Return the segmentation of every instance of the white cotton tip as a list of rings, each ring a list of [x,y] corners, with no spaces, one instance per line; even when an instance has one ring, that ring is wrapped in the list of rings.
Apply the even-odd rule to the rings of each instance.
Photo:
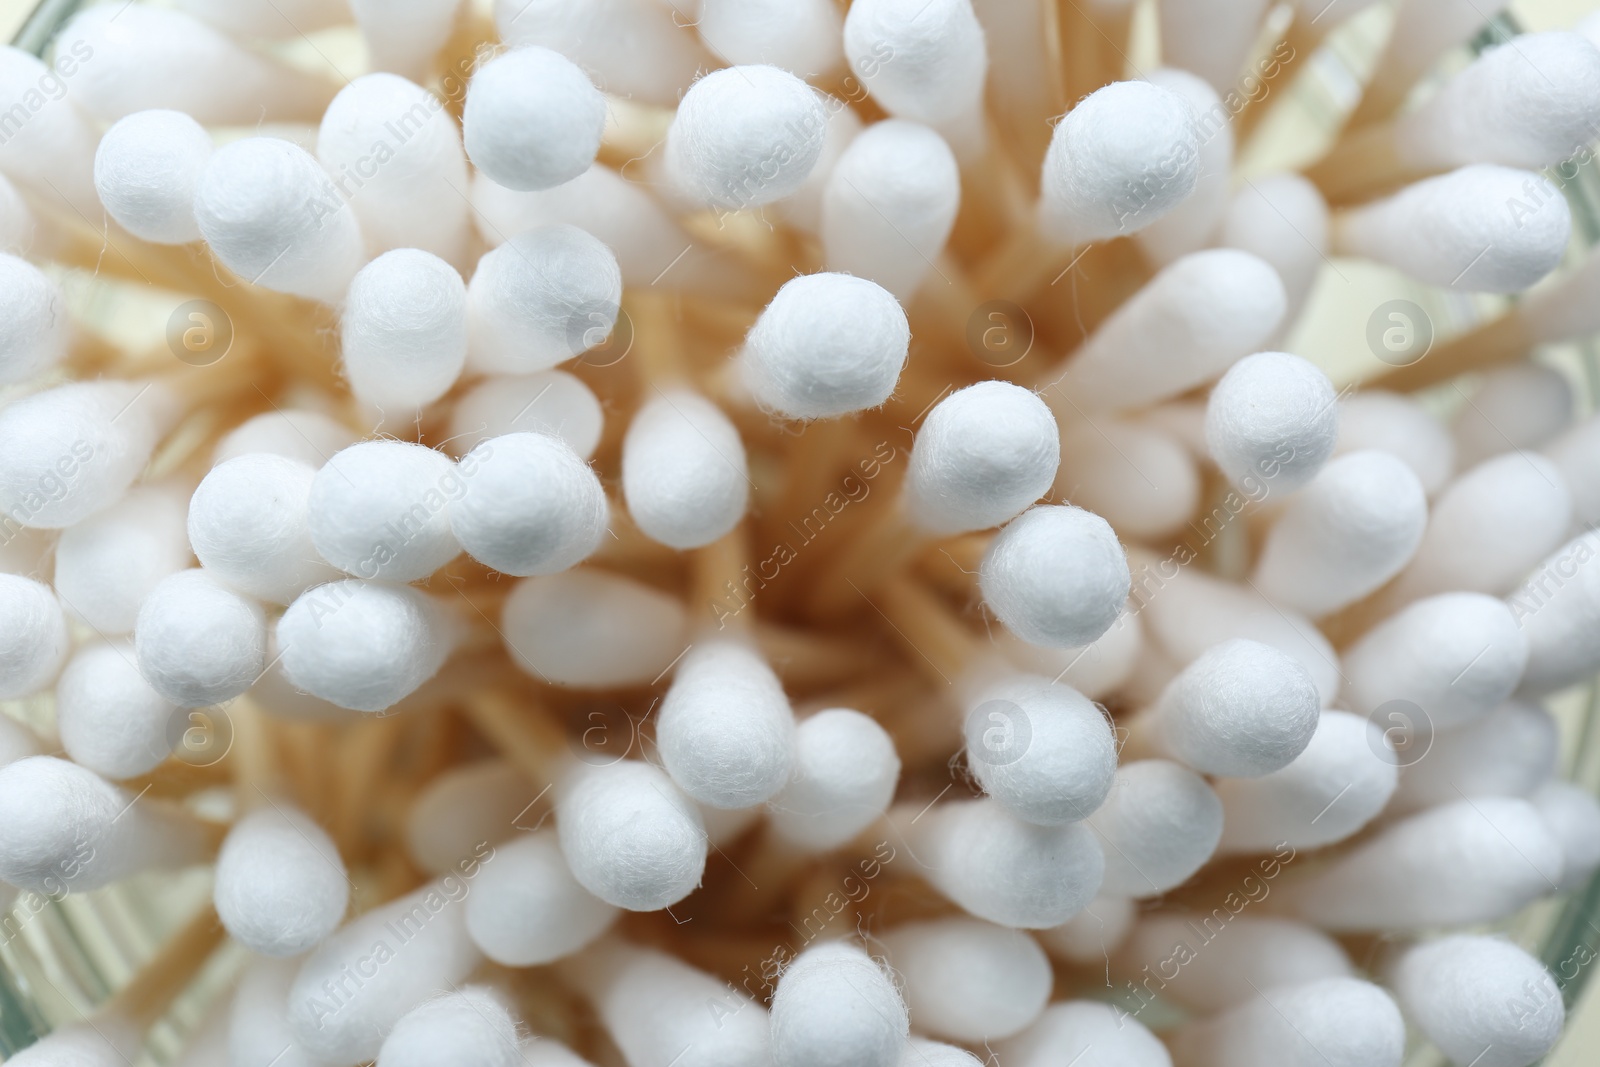
[[[348,579],[314,587],[292,602],[276,624],[276,638],[281,651],[279,665],[288,681],[297,689],[344,708],[362,711],[381,711],[398,702],[436,674],[451,650],[453,628],[441,605],[422,591],[388,583]]]
[[[605,534],[609,515],[605,494],[593,469],[559,438],[547,434],[516,432],[485,440],[460,460],[459,467],[466,487],[449,508],[449,524],[460,544],[474,559],[502,573],[519,576],[556,573],[571,567],[593,553]]]
[[[1319,720],[1321,701],[1311,674],[1294,658],[1276,648],[1254,640],[1233,638],[1212,646],[1188,665],[1167,687],[1149,715],[1148,726],[1159,750],[1202,773],[1233,777],[1260,777],[1289,765],[1309,744]]]
[[[1492,458],[1458,476],[1434,502],[1425,534],[1413,560],[1397,582],[1398,594],[1409,597],[1451,590],[1470,590],[1499,595],[1509,592],[1543,557],[1560,545],[1570,529],[1572,514],[1571,494],[1555,463],[1534,452],[1512,452]]]
[[[252,137],[218,148],[205,167],[195,192],[194,212],[202,235],[218,259],[239,278],[265,288],[330,303],[339,301],[366,255],[356,215],[315,157],[290,142],[268,137]]]
[[[876,961],[853,943],[833,940],[804,950],[785,968],[773,994],[770,1008],[772,1061],[779,1067],[840,1067],[847,1064],[863,1067],[898,1067],[909,1027],[906,1007],[895,984]]]
[[[1516,449],[1538,449],[1553,439],[1572,423],[1575,405],[1572,388],[1566,376],[1545,365],[1526,361],[1489,370],[1457,411],[1452,424],[1459,468],[1466,470],[1491,457]]]
[[[459,266],[470,234],[467,166],[459,129],[439,98],[421,86],[391,73],[371,73],[352,80],[336,95],[321,118],[316,141],[316,156],[357,217],[369,253],[407,247],[427,251]],[[389,19],[399,22],[403,12],[390,9]]]
[[[456,766],[428,782],[417,797],[406,817],[405,834],[407,854],[419,868],[436,876],[468,869],[474,860],[481,859],[495,845],[519,832],[518,822],[530,828],[539,820],[535,803],[543,784],[536,787],[513,765],[501,759],[487,759]]]
[[[1188,63],[1179,61],[1169,51],[1164,58],[1171,65],[1150,71],[1147,80],[1184,98],[1194,113],[1197,125],[1199,159],[1194,187],[1190,195],[1160,218],[1144,227],[1136,237],[1141,249],[1155,265],[1169,263],[1180,256],[1210,246],[1230,203],[1235,141],[1230,112],[1217,93],[1234,90],[1229,78],[1220,90],[1215,88]]]
[[[1009,629],[1023,639],[1042,646],[1064,648],[1084,646],[1098,639],[1120,616],[1128,597],[1131,581],[1126,557],[1111,525],[1099,516],[1071,505],[1033,507],[1007,524],[992,540],[980,566],[979,579],[985,602]],[[913,453],[913,471],[924,440],[921,436]]]
[[[1553,31],[1518,35],[1514,48],[1503,44],[1488,49],[1415,110],[1397,121],[1393,139],[1401,159],[1412,166],[1445,168],[1473,163],[1491,163],[1534,170],[1561,162],[1593,139],[1593,131],[1600,118],[1600,48],[1576,33]]]
[[[351,887],[335,843],[321,827],[303,813],[275,803],[247,815],[233,825],[223,843],[217,859],[213,896],[219,917],[231,936],[250,950],[269,956],[295,956],[319,944],[341,923],[348,905]]]
[[[1200,474],[1194,458],[1177,440],[1149,425],[1101,417],[1092,422],[1070,422],[1061,429],[1061,461],[1055,481],[1055,494],[1105,519],[1117,533],[1132,540],[1155,540],[1172,535],[1194,514],[1200,497]]]
[[[1192,1022],[1176,1031],[1172,1039],[1179,1067],[1400,1067],[1405,1049],[1405,1025],[1400,1011],[1389,994],[1377,986],[1355,978],[1329,978],[1313,982],[1263,989],[1261,995],[1212,1018]]]
[[[457,0],[349,0],[349,5],[365,41],[372,69],[396,72],[417,80],[426,80],[435,57],[445,46],[457,24],[462,4]],[[468,61],[463,60],[456,70],[463,73]]]
[[[180,488],[172,486],[136,486],[111,507],[64,530],[56,543],[53,585],[70,613],[104,636],[123,634],[133,631],[140,602],[163,578],[189,566],[191,556],[185,522],[185,502]]]
[[[960,176],[955,157],[946,141],[934,130],[914,122],[892,119],[872,124],[850,143],[831,170],[822,197],[822,236],[824,259],[828,269],[870,279],[902,301],[909,300],[923,281],[935,272],[934,261],[942,252],[954,224],[960,200]]]
[[[0,144],[0,169],[46,203],[96,219],[102,210],[93,185],[93,161],[99,131],[68,94],[68,80],[94,57],[83,42],[73,42],[73,47],[60,49],[50,67],[31,53],[7,44],[0,47],[0,97],[30,116],[18,124],[14,119],[4,144]]]
[[[851,6],[844,22],[844,49],[851,67],[873,98],[895,117],[936,125],[954,123],[980,109],[988,63],[985,34],[969,0],[865,0]]]
[[[350,15],[349,7],[341,0],[182,0],[177,0],[177,8],[241,41],[256,39],[276,40],[292,38],[347,21]]]
[[[899,1067],[982,1067],[984,1061],[962,1048],[913,1036],[907,1040]]]
[[[1309,922],[1332,931],[1392,931],[1496,921],[1512,914],[1539,896],[1552,892],[1564,865],[1561,845],[1534,805],[1520,798],[1484,797],[1453,801],[1395,823],[1329,863],[1283,887],[1290,909]]]
[[[261,605],[230,590],[206,570],[197,568],[177,572],[161,580],[141,603],[133,634],[139,670],[158,693],[181,707],[197,707],[220,703],[245,692],[265,667],[266,623]]]
[[[1032,1027],[1000,1045],[996,1051],[1005,1067],[1045,1067],[1077,1061],[1087,1067],[1092,1064],[1122,1067],[1170,1067],[1173,1061],[1166,1048],[1146,1027],[1128,1014],[1106,1004],[1083,1000],[1069,1000],[1050,1005]]]
[[[1095,641],[1083,647],[1063,649],[1044,648],[1027,642],[1003,629],[993,635],[997,649],[1011,664],[1030,673],[1042,675],[1072,688],[1092,700],[1098,700],[1115,691],[1129,679],[1145,641],[1143,629],[1134,612],[1126,608],[1116,621]]]
[[[807,852],[821,852],[842,846],[879,818],[892,800],[902,765],[890,735],[870,716],[845,708],[829,708],[801,720],[795,731],[793,771],[789,780],[769,803],[769,824],[775,834],[787,844]]]
[[[622,489],[630,514],[641,531],[651,539],[681,550],[706,546],[735,528],[747,509],[751,485],[743,445],[736,427],[716,405],[689,389],[673,387],[658,390],[636,412],[622,443]]]
[[[1198,572],[1193,567],[1178,567],[1176,558],[1153,563],[1142,561],[1134,569],[1133,582],[1148,633],[1181,667],[1196,659],[1220,641],[1241,637],[1274,647],[1299,662],[1311,675],[1324,708],[1332,702],[1342,682],[1335,649],[1308,618],[1272,604],[1247,585],[1224,581]],[[1198,521],[1201,529],[1215,532],[1226,526],[1229,512],[1219,507]]]
[[[790,196],[800,188],[820,157],[827,116],[818,94],[799,78],[774,66],[744,65],[714,71],[697,80],[680,102],[666,137],[664,164],[681,194],[709,207],[727,210],[755,208]]]
[[[1334,250],[1340,254],[1364,257],[1393,266],[1421,282],[1472,292],[1510,293],[1529,287],[1556,267],[1567,245],[1571,222],[1567,202],[1556,187],[1535,172],[1477,163],[1413,184],[1386,198],[1345,212],[1334,219]]]
[[[1061,244],[1080,244],[1133,233],[1168,213],[1193,192],[1200,168],[1200,144],[1197,117],[1187,100],[1176,92],[1145,81],[1119,81],[1103,86],[1076,104],[1055,126],[1042,171],[1040,217],[1045,232]]]
[[[482,256],[468,286],[469,360],[475,371],[525,374],[551,367],[604,342],[614,326],[620,307],[622,283],[617,261],[610,249],[586,232],[570,225],[552,225],[521,233]]]
[[[357,441],[358,435],[346,425],[320,412],[300,409],[270,410],[245,420],[220,439],[212,458],[213,466],[248,453],[270,453],[299,461],[318,469],[336,453]]]
[[[977,1044],[1010,1037],[1032,1024],[1046,1007],[1054,980],[1048,958],[1036,942],[1023,932],[968,918],[954,917],[896,926],[878,938],[902,984],[909,1015],[919,1032],[946,1039]]]
[[[932,407],[916,435],[905,485],[905,508],[910,519],[927,534],[944,535],[980,530],[1009,522],[1045,494],[1054,480],[1060,456],[1059,436],[1054,416],[1036,393],[1005,381],[990,380],[954,392]],[[1065,524],[1050,508],[1042,518],[1027,520],[1015,536],[1022,537],[1038,523]]]
[[[1219,376],[1241,358],[1266,346],[1283,322],[1287,307],[1284,285],[1269,262],[1247,252],[1222,247],[1185,255],[1167,266],[1109,316],[1067,362],[1060,378],[1047,395],[1067,422],[1083,413],[1135,409],[1173,397]],[[1052,396],[1059,390],[1066,398]]]
[[[578,883],[605,902],[630,911],[653,911],[676,904],[699,885],[707,853],[706,833],[697,807],[666,774],[644,761],[624,760],[575,769],[557,802],[557,827],[562,851]]]
[[[5,1062],[15,1067],[115,1067],[129,1063],[142,1052],[142,1036],[134,1025],[123,1020],[101,1016],[93,1022],[67,1025],[49,1033],[33,1044],[21,1050]]]
[[[1140,899],[1159,895],[1187,881],[1215,852],[1223,827],[1223,808],[1216,795],[1199,775],[1180,765],[1166,760],[1139,760],[1120,767],[1104,804],[1088,818],[1088,825],[1097,833],[1105,858],[1105,870],[1100,892]]]
[[[1556,771],[1560,738],[1557,724],[1548,711],[1534,703],[1512,700],[1469,724],[1434,734],[1423,758],[1407,764],[1387,813],[1406,814],[1469,796],[1533,796]],[[1375,726],[1408,729],[1403,716],[1378,717]]]
[[[992,800],[964,800],[935,804],[906,829],[922,874],[938,890],[970,914],[1004,926],[1036,930],[1057,926],[1082,909],[1098,892],[1105,864],[1096,836],[1083,822],[1047,827],[1022,821]]]
[[[295,1038],[287,1020],[288,994],[300,964],[299,960],[257,957],[251,960],[240,979],[227,1013],[228,1049],[221,1062],[231,1067],[318,1067],[323,1062],[306,1051]]]
[[[1564,863],[1558,886],[1559,892],[1573,892],[1585,886],[1596,869],[1600,867],[1600,802],[1585,788],[1568,782],[1552,780],[1533,793],[1531,800],[1562,847]]]
[[[579,1056],[559,1041],[550,1038],[536,1037],[523,1042],[521,1049],[523,1067],[594,1067],[590,1062]]]
[[[1545,446],[1544,451],[1559,471],[1572,496],[1573,518],[1577,524],[1587,528],[1600,527],[1600,417],[1590,416]]]
[[[27,261],[8,254],[0,254],[0,385],[9,385],[33,379],[58,364],[66,354],[71,338],[71,322],[60,290],[52,280]]]
[[[657,680],[684,650],[688,642],[685,611],[679,601],[633,579],[590,568],[524,579],[515,585],[503,604],[500,626],[511,657],[524,671],[551,684],[587,688],[608,688],[645,685]]]
[[[56,728],[67,755],[77,763],[110,779],[125,779],[145,774],[160,765],[172,751],[176,705],[161,696],[140,674],[131,642],[95,643],[79,650],[68,664],[56,686]]]
[[[1594,636],[1600,629],[1600,565],[1592,562],[1600,551],[1600,539],[1588,532],[1552,552],[1506,599],[1527,637],[1529,653],[1519,692],[1532,696],[1553,692],[1583,679],[1600,666],[1600,643]]]
[[[1341,399],[1335,456],[1370,449],[1385,451],[1404,461],[1413,470],[1428,497],[1432,498],[1446,485],[1456,468],[1456,449],[1450,433],[1440,420],[1411,398],[1396,393],[1363,389]]]
[[[910,336],[906,314],[894,297],[877,283],[845,274],[820,273],[796,277],[785,283],[772,298],[746,337],[741,364],[745,382],[759,404],[787,418],[831,418],[880,406],[893,394],[907,355]]]
[[[358,443],[335,454],[313,477],[306,507],[311,539],[323,559],[345,572],[363,578],[406,582],[425,578],[459,554],[462,547],[451,530],[452,504],[460,504],[474,475],[442,453],[422,445],[390,440],[371,440]]]
[[[113,120],[147,109],[171,109],[186,112],[205,125],[253,125],[257,123],[314,119],[327,104],[334,91],[331,83],[241,46],[199,20],[181,12],[144,5],[119,9],[96,6],[82,9],[61,31],[56,43],[57,54],[70,53],[83,59],[70,84],[74,100],[97,119]]]
[[[386,252],[363,267],[352,281],[341,320],[341,354],[356,399],[401,415],[439,399],[453,386],[464,366],[468,344],[466,287],[455,268],[430,252],[408,248]]]
[[[1211,457],[1236,485],[1252,478],[1281,493],[1291,492],[1310,481],[1333,452],[1338,430],[1337,394],[1325,373],[1301,357],[1280,352],[1265,352],[1248,356],[1233,365],[1211,390],[1206,409],[1206,437]]]
[[[985,686],[969,702],[964,727],[967,765],[985,792],[1013,814],[1038,825],[1058,825],[1085,819],[1105,801],[1116,773],[1117,743],[1106,714],[1077,691],[1039,676],[1014,675],[999,683]]]
[[[479,382],[460,396],[451,410],[448,438],[443,445],[459,458],[485,440],[515,432],[546,433],[560,438],[582,459],[590,459],[599,443],[604,421],[600,401],[586,384],[566,371],[548,370],[525,375],[490,377]]]
[[[666,953],[610,940],[592,948],[561,967],[563,976],[590,999],[604,1027],[627,1063],[644,1067],[664,1067],[677,1055],[679,1067],[721,1067],[772,1062],[768,1011],[727,981],[691,967]]]
[[[1124,941],[1136,922],[1139,906],[1127,897],[1101,896],[1092,901],[1069,920],[1053,928],[1037,931],[1035,935],[1052,956],[1070,963],[1104,965],[1109,957]]]
[[[1528,657],[1528,643],[1512,610],[1500,599],[1476,593],[1446,593],[1413,603],[1374,628],[1343,654],[1347,705],[1358,714],[1370,715],[1394,701],[1406,702],[1406,714],[1420,714],[1430,728],[1451,729],[1487,715],[1516,689]]]
[[[204,834],[190,815],[159,800],[145,798],[135,802],[135,794],[116,787],[87,768],[50,756],[31,756],[0,768],[0,882],[56,898],[68,891],[94,890],[144,870],[185,867],[205,860]]]
[[[187,521],[188,539],[203,567],[220,582],[244,594],[285,605],[311,586],[338,578],[338,571],[319,560],[309,527],[309,500],[316,474],[313,468],[297,460],[267,453],[248,453],[214,466],[196,489],[190,501]]]
[[[828,0],[702,0],[695,26],[702,41],[718,56],[730,64],[769,64],[802,77],[825,74],[836,68],[842,59],[841,39],[842,21],[837,7]]]
[[[212,153],[212,141],[203,126],[183,111],[151,110],[132,113],[113,124],[102,137],[95,155],[94,173],[96,190],[107,212],[122,227],[143,240],[161,244],[182,244],[198,240],[201,234],[192,209],[200,175]]]
[[[167,421],[171,396],[162,385],[106,379],[65,384],[12,401],[0,409],[0,439],[10,442],[0,463],[0,509],[19,525],[38,528],[67,528],[115,503],[144,469]]]
[[[1305,924],[1293,920],[1229,910],[1265,900],[1271,887],[1256,874],[1248,875],[1229,903],[1208,914],[1163,912],[1148,915],[1139,921],[1112,965],[1118,973],[1132,973],[1135,987],[1152,978],[1163,999],[1198,1013],[1217,1012],[1254,1000],[1262,989],[1326,979],[1353,977],[1354,969],[1344,950],[1329,936]]]
[[[387,1034],[410,1009],[460,984],[483,960],[466,932],[463,901],[472,890],[471,882],[450,874],[394,900],[367,911],[333,933],[304,961],[288,991],[287,1019],[294,1039],[318,1062],[358,1063],[376,1058]]]
[[[1269,851],[1281,844],[1310,849],[1342,840],[1362,829],[1385,808],[1396,791],[1400,757],[1393,753],[1384,731],[1391,726],[1387,720],[1374,721],[1342,711],[1323,711],[1311,740],[1303,752],[1283,768],[1262,777],[1222,779],[1214,787],[1222,804],[1224,823],[1219,849],[1225,853]]]
[[[1327,204],[1316,186],[1299,174],[1278,174],[1256,179],[1235,192],[1221,220],[1216,242],[1223,247],[1238,249],[1262,258],[1275,269],[1286,291],[1287,321],[1291,321],[1305,302],[1324,262],[1329,239],[1329,214]]]
[[[29,251],[33,247],[37,229],[37,222],[32,209],[17,188],[4,173],[0,171],[0,251],[19,254]],[[4,152],[0,145],[0,166],[3,166]]]
[[[692,30],[677,23],[690,21],[675,16],[671,6],[652,0],[494,0],[495,21],[501,40],[510,46],[539,45],[558,51],[585,69],[604,92],[664,107],[674,106],[697,73],[711,66],[710,58],[697,43]]]
[[[743,808],[769,800],[786,784],[794,765],[796,729],[792,710],[777,678],[758,651],[734,641],[701,640],[680,660],[657,717],[656,741],[665,768],[682,790],[701,803],[718,808]]]
[[[559,846],[554,828],[522,835],[494,850],[492,862],[485,863],[466,905],[466,924],[474,941],[489,959],[512,968],[547,964],[577,951],[602,934],[617,917],[617,909],[592,895],[576,882]]]
[[[462,119],[466,150],[475,167],[500,186],[527,192],[552,188],[578,177],[590,167],[599,148],[606,116],[606,101],[582,69],[560,53],[541,47],[522,47],[506,52],[477,69],[469,85]]]
[[[62,604],[49,585],[18,575],[0,574],[0,699],[12,700],[29,696],[49,685],[60,671],[70,645]]]
[[[1421,541],[1429,512],[1421,484],[1409,466],[1388,452],[1367,450],[1346,454],[1328,462],[1317,476],[1288,502],[1280,518],[1269,531],[1252,580],[1261,593],[1277,603],[1317,618],[1359,600],[1397,574],[1411,559]]]
[[[496,994],[485,987],[470,986],[449,991],[416,1005],[399,1018],[384,1040],[376,1058],[376,1067],[522,1067],[517,1022]]]
[[[1457,934],[1408,948],[1390,970],[1390,984],[1403,1010],[1429,1041],[1454,1063],[1490,1067],[1528,1067],[1554,1048],[1562,1033],[1565,1016],[1562,992],[1542,963],[1511,942],[1497,937]]]

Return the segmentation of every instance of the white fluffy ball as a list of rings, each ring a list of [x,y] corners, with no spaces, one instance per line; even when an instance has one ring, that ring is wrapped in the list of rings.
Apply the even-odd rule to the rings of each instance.
[[[837,273],[820,273],[792,278],[779,289],[748,334],[741,363],[746,383],[759,404],[789,418],[831,418],[880,406],[892,395],[907,356],[910,334],[905,312],[891,294],[870,280]]]
[[[1095,514],[1072,506],[1043,506],[1032,508],[1006,525],[993,539],[981,563],[979,581],[987,604],[1010,630],[1032,644],[1061,648],[1084,647],[1097,639],[1119,618],[1132,584],[1127,559],[1112,527]]]
[[[606,101],[581,68],[560,54],[541,46],[515,48],[480,67],[470,82],[462,116],[464,144],[474,165],[496,183],[512,190],[531,191],[554,187],[579,176],[592,164],[599,149],[606,116]]]
[[[189,540],[202,565],[216,578],[236,590],[275,603],[286,604],[310,586],[337,578],[337,570],[318,560],[309,525],[309,502],[316,471],[297,460],[265,453],[249,453],[213,466],[191,497],[187,522]]]
[[[595,472],[559,438],[539,433],[511,433],[483,442],[459,462],[466,488],[450,510],[450,524],[462,547],[476,560],[504,573],[520,576],[555,573],[577,564],[595,550],[605,532],[609,514],[606,499]]]
[[[254,600],[235,594],[204,569],[190,569],[167,576],[154,588],[141,605],[135,627],[135,644],[139,669],[151,686],[169,701],[184,707],[199,707],[223,702],[244,692],[262,672],[265,663],[266,625],[263,610]]]

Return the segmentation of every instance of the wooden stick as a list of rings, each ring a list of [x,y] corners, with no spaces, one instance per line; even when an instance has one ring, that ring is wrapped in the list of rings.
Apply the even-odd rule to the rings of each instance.
[[[338,743],[338,763],[342,773],[336,782],[331,831],[341,854],[351,857],[364,853],[366,820],[371,794],[391,760],[407,728],[402,715],[381,715],[365,718],[350,725]]]
[[[913,581],[900,576],[881,584],[871,601],[886,620],[893,635],[909,651],[908,660],[932,681],[945,686],[957,684],[980,659],[981,651],[975,637],[938,598]]]
[[[1330,207],[1339,207],[1372,199],[1409,182],[1436,172],[1437,168],[1419,167],[1407,164],[1400,156],[1398,134],[1391,123],[1371,125],[1349,133],[1333,146],[1322,160],[1305,171],[1305,176],[1321,190]]]
[[[171,1002],[192,980],[227,936],[212,906],[208,903],[175,934],[165,942],[161,948],[106,1005],[104,1012],[146,1029],[166,1011]]]
[[[1287,90],[1335,26],[1300,18],[1298,10],[1270,55],[1274,68],[1270,75],[1264,71],[1259,75],[1264,89],[1260,96],[1246,97],[1243,105],[1234,117],[1236,144],[1242,147],[1256,130],[1264,117],[1271,111],[1277,95]]]
[[[851,611],[886,580],[902,571],[927,541],[927,537],[913,526],[905,515],[898,498],[886,498],[889,503],[878,508],[870,523],[841,553],[818,582],[807,604],[808,613],[815,619],[823,620],[839,617]]]
[[[1538,342],[1533,330],[1516,307],[1505,314],[1458,335],[1438,345],[1417,362],[1398,368],[1383,367],[1361,383],[1363,388],[1408,391],[1426,388],[1470,371],[1479,370],[1524,358]]]
[[[1084,96],[1108,83],[1122,78],[1128,62],[1126,54],[1134,6],[1130,1],[1117,12],[1091,13],[1087,0],[1056,0],[1056,25],[1061,58],[1064,101],[1068,109]]]
[[[525,695],[514,696],[504,690],[483,690],[469,696],[461,705],[466,718],[512,763],[535,783],[555,784],[563,777],[570,755],[565,731],[543,706]]]
[[[747,632],[755,625],[756,615],[754,608],[759,596],[752,591],[747,599],[746,581],[749,569],[748,532],[746,523],[741,521],[733,530],[711,544],[695,550],[691,555],[691,580],[687,606],[692,631],[702,630]]]
[[[763,622],[755,628],[755,636],[764,656],[788,687],[810,689],[834,685],[866,675],[883,664],[882,650],[869,643],[848,637],[839,637]]]

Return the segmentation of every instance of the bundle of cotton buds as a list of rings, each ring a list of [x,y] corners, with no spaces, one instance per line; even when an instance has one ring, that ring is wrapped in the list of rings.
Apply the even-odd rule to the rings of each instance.
[[[1059,5],[1052,0],[419,0],[184,0],[162,7],[119,0],[82,9],[35,54],[0,51],[0,867],[7,942],[70,894],[119,893],[205,866],[212,896],[120,989],[11,1057],[19,1065],[115,1067],[189,1029],[188,1066],[975,1067],[1395,1067],[1422,1042],[1462,1067],[1523,1067],[1555,1046],[1578,967],[1551,972],[1503,931],[1532,901],[1582,889],[1600,865],[1600,803],[1560,775],[1555,698],[1600,670],[1600,415],[1577,422],[1572,385],[1532,350],[1600,332],[1600,256],[1583,257],[1566,200],[1600,130],[1600,20],[1467,49],[1486,13],[1448,0],[1402,0],[1377,68],[1294,171],[1236,167],[1312,55],[1378,9],[1256,2]],[[1483,313],[1437,345],[1349,373],[1291,353],[1329,257],[1363,259]],[[100,330],[105,301],[168,319],[163,343]]]

